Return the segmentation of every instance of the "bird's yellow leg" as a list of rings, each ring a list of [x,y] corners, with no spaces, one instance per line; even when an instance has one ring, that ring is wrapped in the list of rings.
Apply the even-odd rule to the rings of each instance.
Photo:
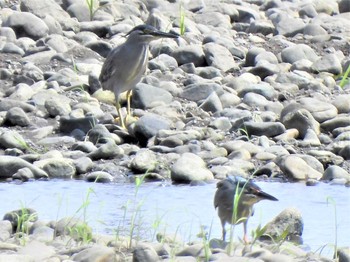
[[[128,126],[133,123],[137,120],[137,117],[133,117],[131,114],[131,100],[132,90],[128,90],[126,94],[127,102],[127,116],[125,118],[125,122],[127,126]]]
[[[247,234],[247,223],[248,221],[247,220],[243,222],[243,229],[244,233],[243,240],[245,244],[249,244],[249,240]]]
[[[116,107],[118,114],[120,125],[122,128],[126,129],[126,128],[123,117],[121,113],[121,109],[119,101],[117,99],[116,103]]]
[[[132,90],[128,90],[126,94],[127,100],[127,115],[131,116],[131,102]]]

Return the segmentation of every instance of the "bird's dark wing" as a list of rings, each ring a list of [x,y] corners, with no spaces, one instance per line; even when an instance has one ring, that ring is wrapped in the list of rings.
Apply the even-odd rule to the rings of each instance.
[[[109,88],[109,86],[105,84],[112,78],[112,75],[116,74],[116,73],[118,69],[115,63],[113,63],[115,58],[114,54],[117,52],[119,48],[117,47],[110,52],[105,61],[101,70],[100,76],[99,77],[99,81],[101,82],[103,89],[105,89],[113,91],[113,89]]]
[[[223,180],[217,183],[217,189],[216,193],[214,197],[214,206],[215,208],[219,207],[225,209],[232,210],[233,206],[233,200],[235,193],[235,188],[233,184],[226,180]]]

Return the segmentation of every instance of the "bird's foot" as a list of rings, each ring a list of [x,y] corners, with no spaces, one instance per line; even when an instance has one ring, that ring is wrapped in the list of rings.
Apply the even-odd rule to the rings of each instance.
[[[243,239],[243,243],[246,245],[250,244],[250,242],[247,235],[244,235]]]
[[[123,129],[127,129],[131,124],[135,123],[138,119],[137,117],[134,117],[130,115],[128,115],[123,118],[118,118],[120,117],[115,118],[115,120],[116,124],[123,128]]]
[[[127,115],[124,119],[124,121],[127,127],[134,123],[138,120],[138,117],[130,115]]]
[[[114,120],[116,124],[120,126],[121,128],[126,129],[126,127],[124,119],[119,117],[116,117]]]

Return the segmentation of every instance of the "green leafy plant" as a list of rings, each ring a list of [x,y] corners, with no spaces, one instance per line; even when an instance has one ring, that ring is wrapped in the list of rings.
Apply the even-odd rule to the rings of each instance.
[[[209,229],[209,232],[206,231],[206,226],[202,225],[200,227],[200,232],[197,236],[201,238],[202,240],[203,245],[204,249],[204,261],[208,262],[209,261],[210,261],[211,252],[210,245],[209,241],[212,227],[213,222],[213,220]]]
[[[238,130],[243,136],[247,138],[248,141],[250,141],[250,137],[247,129],[245,125],[244,126],[238,129]]]
[[[79,223],[73,226],[68,228],[69,234],[71,236],[77,240],[81,241],[81,243],[86,244],[90,243],[92,239],[92,234],[91,229],[87,223],[83,222],[84,223]]]
[[[88,226],[87,219],[87,210],[90,204],[90,194],[95,193],[94,190],[90,187],[89,187],[82,204],[77,210],[73,216],[72,219],[75,217],[80,217],[82,216],[82,223],[79,223],[71,227],[68,227],[68,230],[71,237],[79,240],[84,244],[91,242],[92,238],[91,228]],[[82,213],[82,215],[78,215],[81,213]]]
[[[16,216],[17,222],[16,232],[16,236],[20,241],[21,246],[26,244],[26,237],[29,233],[29,228],[28,223],[36,221],[37,217],[37,213],[31,213],[28,208],[27,210],[23,205],[19,211],[20,212],[15,212],[14,215]]]
[[[86,3],[88,7],[89,11],[90,22],[91,21],[92,21],[94,14],[96,11],[94,5],[94,0],[86,0]]]
[[[156,237],[159,230],[163,222],[163,219],[166,214],[165,212],[162,216],[158,216],[158,214],[155,220],[154,220],[151,226],[153,231],[151,239],[152,241],[156,240]]]
[[[233,249],[233,245],[234,229],[236,225],[246,220],[247,218],[248,217],[243,217],[239,218],[238,215],[238,209],[239,203],[245,188],[249,181],[247,178],[247,182],[244,184],[242,188],[239,187],[239,183],[237,183],[237,184],[233,201],[233,211],[230,229],[230,243],[228,246],[228,253],[229,255],[232,253]]]
[[[350,68],[350,64],[347,68],[347,69],[343,75],[341,76],[341,80],[339,84],[339,85],[342,89],[348,82],[349,84],[350,78],[349,80]]]
[[[92,21],[96,12],[102,7],[109,4],[110,3],[104,3],[102,6],[100,2],[99,5],[100,6],[96,6],[97,1],[95,0],[85,0],[87,7],[88,5],[89,13],[90,21]]]
[[[185,17],[186,15],[185,10],[183,6],[183,4],[181,1],[180,6],[180,35],[184,35],[186,29],[185,26]]]
[[[263,228],[260,223],[252,232],[252,238],[251,247],[253,247],[253,246],[260,237],[266,235],[267,226],[266,224]]]

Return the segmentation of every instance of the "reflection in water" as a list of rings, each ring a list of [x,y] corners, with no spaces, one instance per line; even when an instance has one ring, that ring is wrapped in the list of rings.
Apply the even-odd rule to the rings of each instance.
[[[151,183],[143,184],[139,189],[135,198],[135,186],[131,184],[96,184],[79,181],[65,181],[59,180],[46,182],[30,182],[19,185],[6,183],[0,184],[0,217],[6,212],[23,206],[33,208],[38,211],[40,219],[51,220],[74,215],[82,204],[90,187],[95,192],[90,195],[90,204],[87,210],[88,222],[96,232],[114,234],[118,228],[125,228],[128,233],[132,214],[137,214],[135,223],[139,225],[136,229],[136,235],[149,239],[154,239],[155,232],[159,230],[166,233],[180,235],[184,241],[196,240],[196,236],[199,232],[202,224],[210,234],[210,238],[221,238],[221,225],[213,206],[213,197],[216,189],[215,183],[204,186],[191,187],[186,185],[180,186],[165,186],[159,183]],[[258,182],[257,184],[265,191],[278,198],[279,202],[262,201],[255,205],[255,215],[249,220],[248,227],[249,232],[260,224],[264,225],[287,207],[295,207],[302,212],[304,223],[304,230],[303,237],[305,245],[309,246],[311,251],[316,251],[325,245],[329,245],[323,250],[322,255],[332,256],[332,245],[335,241],[335,227],[334,208],[331,204],[327,204],[327,197],[333,198],[336,204],[337,210],[338,246],[350,246],[350,219],[349,215],[350,205],[350,189],[343,186],[332,186],[322,183],[314,187],[307,187],[301,183],[268,183]],[[235,236],[241,237],[243,233],[242,226],[236,226],[235,231]]]

